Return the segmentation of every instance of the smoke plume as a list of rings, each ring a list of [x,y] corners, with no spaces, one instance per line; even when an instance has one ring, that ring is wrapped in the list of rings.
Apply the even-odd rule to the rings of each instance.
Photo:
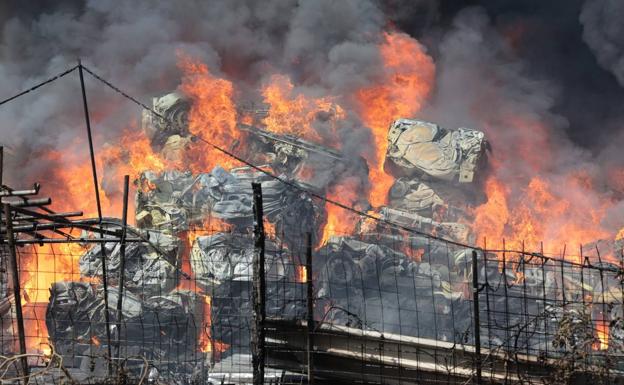
[[[375,143],[372,132],[354,112],[358,106],[354,95],[388,77],[379,48],[387,31],[405,32],[422,44],[435,65],[431,100],[404,100],[425,107],[418,115],[451,128],[466,126],[484,131],[492,144],[492,175],[507,187],[510,206],[535,204],[527,201],[539,186],[535,178],[548,184],[554,200],[568,202],[568,212],[561,218],[576,221],[606,203],[618,213],[624,191],[620,170],[624,162],[619,154],[623,137],[619,135],[624,117],[621,108],[624,92],[606,68],[624,85],[624,28],[620,21],[624,9],[618,1],[601,0],[537,2],[533,1],[484,1],[481,7],[470,7],[471,1],[456,2],[381,0],[308,1],[274,0],[259,2],[254,0],[159,2],[144,0],[70,0],[58,1],[2,3],[1,7],[0,56],[1,97],[7,97],[76,64],[78,59],[148,103],[152,96],[165,94],[179,87],[182,76],[178,63],[180,53],[205,63],[212,74],[234,83],[236,99],[261,101],[260,91],[275,74],[287,77],[293,85],[292,96],[328,97],[347,110],[336,134],[343,150],[350,159],[372,151]],[[49,171],[71,161],[86,161],[84,120],[77,72],[1,108],[0,142],[11,150],[9,178],[45,182]],[[97,149],[115,141],[123,130],[138,128],[139,110],[128,102],[87,76],[86,81]],[[609,214],[598,227],[611,230],[623,226],[621,216]],[[321,137],[329,137],[331,129],[321,116],[313,125]],[[561,223],[550,223],[542,234],[553,237]],[[568,45],[565,49],[554,46],[562,42]],[[592,51],[603,68],[594,63]]]

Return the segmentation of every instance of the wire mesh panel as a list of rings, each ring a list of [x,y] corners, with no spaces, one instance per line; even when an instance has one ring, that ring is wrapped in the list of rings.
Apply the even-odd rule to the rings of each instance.
[[[390,137],[424,128],[434,149],[442,136],[465,152],[461,164],[450,161],[453,183],[439,175],[404,170],[380,197],[389,204],[354,198],[348,206],[326,196],[366,191],[376,181],[357,179],[370,171],[365,158],[354,159],[332,148],[234,121],[236,140],[214,141],[187,127],[192,102],[169,93],[166,109],[148,107],[80,64],[1,103],[12,100],[79,69],[91,154],[98,218],[77,223],[66,218],[83,214],[28,211],[22,207],[43,207],[50,203],[23,198],[38,193],[39,189],[15,191],[2,185],[5,196],[22,197],[5,204],[6,214],[0,232],[19,266],[13,277],[14,299],[8,294],[7,251],[0,248],[0,329],[1,345],[0,380],[9,382],[74,383],[282,383],[478,384],[623,383],[624,373],[624,288],[621,261],[605,262],[593,249],[574,258],[513,250],[488,250],[470,245],[472,217],[460,206],[471,197],[454,183],[473,181],[473,169],[486,160],[484,133],[464,128],[451,133],[435,124],[403,118],[392,123]],[[102,218],[86,96],[82,71],[143,108],[144,128],[159,171],[136,170],[135,226],[126,226],[126,209],[122,221]],[[173,157],[184,163],[207,159],[217,154],[224,168],[184,164],[163,171]],[[36,368],[30,375],[22,362],[23,377],[18,371],[18,359]],[[399,168],[405,160],[388,153],[388,160]],[[242,106],[250,115],[268,113]],[[13,222],[16,233],[28,239],[13,239]],[[458,197],[441,198],[454,189]],[[128,176],[123,206],[127,208]]]
[[[482,325],[481,332],[487,342],[487,349],[513,363],[516,369],[504,371],[506,376],[512,375],[523,379],[531,379],[536,373],[519,370],[519,365],[538,362],[549,370],[541,374],[541,378],[552,378],[560,382],[566,382],[579,377],[597,379],[609,384],[621,377],[622,350],[619,341],[621,318],[622,290],[621,269],[619,265],[583,258],[581,263],[528,253],[503,251],[495,253],[481,253],[479,280],[482,289],[479,295],[480,302],[485,303],[485,307],[480,307],[481,318],[486,320]]]
[[[604,262],[570,262],[537,254],[469,248],[418,234],[411,234],[381,225],[358,234],[330,234],[322,244],[307,232],[288,244],[269,225],[264,245],[265,265],[266,357],[265,382],[304,383],[309,373],[320,383],[466,383],[480,376],[482,383],[559,383],[591,379],[611,383],[622,377],[622,282],[620,265]],[[253,274],[254,237],[250,231],[204,227],[189,228],[175,234],[162,229],[145,232],[146,241],[126,245],[124,290],[119,289],[120,242],[78,246],[60,245],[19,249],[20,272],[24,280],[24,313],[29,351],[49,359],[31,358],[31,364],[47,367],[52,351],[63,358],[62,365],[76,380],[104,379],[121,374],[131,379],[151,378],[166,383],[249,383],[252,379],[252,335],[257,318],[254,312],[253,281],[261,278]],[[101,253],[106,254],[109,282],[106,302],[102,283]],[[58,268],[70,264],[72,269]]]

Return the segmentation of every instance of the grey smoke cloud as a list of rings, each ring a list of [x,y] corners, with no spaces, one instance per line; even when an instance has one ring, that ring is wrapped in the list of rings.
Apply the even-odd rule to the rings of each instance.
[[[75,64],[79,58],[103,76],[113,80],[145,101],[176,88],[180,80],[177,53],[183,52],[206,63],[215,75],[236,79],[243,91],[259,86],[268,74],[286,73],[301,87],[299,92],[312,92],[316,95],[344,93],[367,84],[381,67],[375,46],[385,18],[374,1],[254,1],[250,0],[173,2],[88,0],[83,2],[59,1],[41,8],[26,4],[3,4],[5,17],[0,36],[0,75],[3,79],[1,96],[8,96]],[[85,135],[77,73],[2,108],[3,123],[0,127],[0,142],[12,147],[26,170],[35,164],[41,149],[64,149],[69,142]],[[87,86],[98,146],[113,138],[139,116],[138,109],[87,77]],[[361,140],[353,141],[360,144],[368,142],[365,129]],[[356,125],[349,122],[345,131]]]
[[[0,36],[0,97],[7,96],[75,64],[78,57],[102,75],[113,80],[145,101],[176,88],[180,80],[177,53],[182,51],[205,62],[214,74],[236,80],[241,93],[256,89],[274,73],[288,74],[296,85],[295,91],[314,96],[335,95],[340,104],[349,109],[348,95],[378,79],[382,66],[377,47],[382,32],[392,21],[414,33],[425,31],[424,40],[435,57],[438,75],[434,96],[422,117],[449,127],[467,126],[484,130],[496,143],[495,154],[506,154],[503,177],[512,184],[531,175],[533,165],[515,161],[526,148],[540,153],[543,173],[555,179],[567,170],[579,168],[602,180],[608,177],[594,166],[596,159],[617,163],[617,157],[611,149],[597,156],[572,144],[566,135],[567,119],[554,111],[563,92],[561,84],[532,76],[530,68],[519,58],[485,12],[478,8],[462,9],[449,26],[434,24],[439,19],[447,19],[441,2],[424,0],[419,2],[362,0],[320,1],[275,0],[259,2],[254,0],[159,2],[142,0],[52,1],[41,10],[31,4],[15,6],[2,3],[3,21]],[[45,174],[35,166],[43,149],[65,149],[68,142],[85,136],[77,73],[1,109],[0,142],[12,146],[21,165],[20,173],[37,177]],[[607,51],[606,61],[616,74],[618,53],[621,59],[621,25],[615,22],[622,9],[617,1],[588,0],[581,16],[587,41],[598,52]],[[139,118],[137,108],[87,77],[87,84],[98,147]],[[337,132],[346,153],[356,155],[370,148],[370,134],[352,113]],[[513,120],[509,116],[519,116],[537,123],[531,126]],[[328,128],[320,121],[315,126],[321,131]],[[427,35],[429,25],[435,26],[435,33]],[[541,125],[548,131],[546,141]]]
[[[561,226],[570,221],[576,223],[608,200],[622,200],[611,194],[606,176],[601,168],[598,159],[612,159],[606,152],[596,155],[572,142],[566,134],[567,120],[553,111],[555,103],[561,90],[558,86],[545,80],[535,79],[504,37],[493,27],[487,14],[480,8],[468,8],[461,11],[454,20],[451,28],[442,38],[438,45],[436,90],[429,107],[422,114],[428,119],[449,127],[468,127],[482,129],[492,144],[493,174],[510,189],[512,198],[518,202],[524,199],[529,191],[527,187],[533,177],[538,177],[547,182],[556,198],[571,202],[568,212],[560,216],[554,216],[546,231],[556,234]],[[587,176],[595,185],[590,190],[570,182],[570,177],[575,175]],[[623,219],[610,215],[603,224],[612,231],[624,225]],[[615,207],[621,207],[622,203],[615,203]],[[564,221],[559,223],[555,217]]]
[[[601,66],[610,71],[614,74],[620,84],[624,86],[624,2],[617,0],[586,0],[583,6],[580,16],[580,20],[584,27],[583,34],[583,38],[592,50]]]

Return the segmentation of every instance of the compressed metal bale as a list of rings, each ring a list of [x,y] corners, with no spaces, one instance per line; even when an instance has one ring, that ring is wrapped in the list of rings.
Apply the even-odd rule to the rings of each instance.
[[[218,285],[229,280],[253,280],[252,262],[255,251],[253,238],[250,234],[228,233],[216,233],[211,235],[197,237],[192,245],[190,262],[195,281],[203,290],[209,293]],[[270,240],[265,240],[265,254],[267,279],[276,279],[287,278],[294,281],[294,268],[289,250],[284,246]]]
[[[143,235],[147,242],[142,243],[130,243],[126,245],[124,275],[124,287],[136,294],[151,296],[167,293],[177,285],[179,277],[179,255],[181,247],[181,242],[179,238],[168,235],[158,231],[143,231]],[[107,242],[103,245],[98,243],[79,258],[79,268],[81,276],[102,278],[102,252],[106,258],[107,276],[111,285],[118,284],[119,271],[121,260],[121,244],[117,242]]]
[[[197,343],[202,324],[202,301],[199,301],[196,294],[188,291],[175,291],[167,295],[142,299],[125,290],[122,311],[123,319],[121,333],[122,351],[132,351],[149,359],[159,360],[183,357],[190,357],[197,353]],[[95,286],[82,282],[57,282],[52,285],[51,294],[46,313],[46,323],[50,336],[50,340],[58,353],[69,358],[87,353],[93,344],[106,346],[107,340],[104,295],[102,286]],[[118,287],[108,287],[108,302],[112,337],[116,336]]]
[[[484,155],[486,144],[485,137],[482,132],[466,128],[460,128],[456,130],[448,130],[433,123],[411,119],[398,119],[391,124],[388,135],[389,141],[386,157],[409,174],[419,174],[442,180],[464,183],[471,183]]]

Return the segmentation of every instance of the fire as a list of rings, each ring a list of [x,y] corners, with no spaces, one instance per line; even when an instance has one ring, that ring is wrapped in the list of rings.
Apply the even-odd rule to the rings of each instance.
[[[187,246],[191,247],[197,238],[201,236],[207,236],[212,235],[219,232],[228,232],[232,230],[232,225],[222,220],[212,217],[210,217],[204,221],[201,226],[197,227],[192,227],[188,230],[184,232],[187,234],[180,234],[181,238],[186,235],[187,242]]]
[[[596,331],[598,342],[594,346],[594,350],[608,350],[609,346],[609,324],[604,321],[598,321],[596,324]]]
[[[189,132],[222,148],[228,149],[240,140],[240,133],[236,128],[237,114],[233,97],[234,91],[233,84],[229,81],[213,76],[206,65],[200,62],[194,61],[190,57],[180,56],[179,65],[184,73],[181,89],[193,102],[189,114]],[[187,168],[196,173],[210,171],[214,166],[219,165],[227,169],[235,165],[236,161],[199,139],[198,141],[192,144],[187,152]]]
[[[77,268],[79,257],[85,252],[85,248],[77,243],[68,243],[66,244],[49,244],[33,247],[26,253],[21,254],[20,262],[21,282],[23,292],[22,303],[24,313],[33,312],[33,316],[28,316],[27,326],[30,331],[27,340],[27,348],[37,350],[43,345],[48,344],[48,334],[45,322],[45,310],[49,295],[49,289],[52,283],[65,280],[70,281],[90,281],[81,277]]]
[[[141,172],[148,170],[159,173],[168,169],[178,168],[180,166],[166,160],[158,153],[153,150],[149,140],[143,131],[131,125],[122,134],[119,143],[113,144],[109,144],[100,151],[98,158],[100,159],[98,168],[105,171],[112,167],[114,168],[116,181],[122,179],[123,175],[129,175],[131,180],[137,179]]]
[[[299,283],[306,283],[307,281],[307,267],[304,265],[300,265],[296,266],[296,281]]]
[[[53,164],[66,163],[67,166],[56,168],[53,172],[52,178],[43,187],[42,195],[47,194],[53,198],[53,202],[54,208],[58,211],[69,211],[80,210],[84,212],[85,216],[97,216],[97,211],[93,183],[92,171],[88,156],[84,151],[84,144],[78,141],[68,147],[67,151],[51,151],[46,154],[46,158]],[[105,191],[99,183],[101,204],[103,208],[107,208],[111,206],[111,202]],[[60,191],[64,193],[62,197],[50,192]]]
[[[327,220],[323,230],[323,234],[321,240],[320,245],[324,245],[332,235],[339,235],[352,234],[360,217],[355,213],[346,211],[345,209],[330,203],[326,203]],[[358,193],[360,180],[351,176],[350,178],[344,178],[328,191],[327,198],[352,207],[356,204],[359,199]]]
[[[594,240],[609,237],[609,233],[602,228],[600,221],[609,206],[608,200],[601,202],[587,202],[584,198],[591,188],[586,179],[578,175],[569,175],[557,185],[543,177],[536,176],[530,179],[525,187],[520,191],[513,191],[494,176],[490,176],[485,184],[486,202],[476,208],[474,227],[479,239],[487,238],[489,247],[502,248],[502,240],[506,239],[508,248],[519,250],[524,247],[528,251],[540,250],[540,243],[544,240],[544,249],[553,251],[560,250],[567,244],[576,247]]]
[[[571,256],[569,250],[579,251],[579,246],[600,239],[612,239],[614,235],[605,229],[602,220],[613,203],[612,197],[596,188],[591,172],[585,169],[580,162],[571,166],[551,167],[558,161],[556,156],[557,146],[549,128],[535,116],[506,111],[499,124],[505,126],[505,130],[484,126],[488,140],[495,150],[488,159],[492,169],[483,187],[487,201],[474,209],[475,219],[473,229],[479,240],[487,239],[487,247],[501,249],[505,239],[507,248],[534,252],[542,250],[542,241],[544,252],[560,257],[565,253],[567,259],[579,261],[581,256]],[[536,149],[549,149],[537,153]]]
[[[47,358],[51,356],[52,354],[52,349],[48,346],[50,345],[45,345],[47,346],[40,349],[43,355]]]
[[[401,252],[402,252],[406,255],[412,260],[418,262],[422,261],[422,259],[425,254],[425,250],[424,248],[420,248],[414,249],[405,245],[404,244],[401,248]]]
[[[204,295],[203,314],[203,322],[199,337],[198,346],[199,351],[206,353],[221,353],[228,349],[230,346],[220,341],[213,340],[210,332],[212,324],[211,319],[211,313],[212,299],[210,296]]]
[[[49,295],[48,290],[54,282],[65,280],[70,281],[77,281],[81,280],[80,274],[77,268],[79,258],[87,250],[78,243],[68,243],[66,244],[45,244],[42,246],[37,246],[32,252],[28,254],[30,258],[21,258],[22,286],[25,294],[24,298],[25,303],[47,302]]]
[[[203,319],[204,319],[200,333],[198,347],[201,352],[212,352],[212,347],[210,335],[211,321],[211,303],[212,301],[210,296],[204,296],[203,313]]]
[[[123,176],[127,174],[134,180],[143,170],[162,171],[169,166],[151,147],[148,139],[142,131],[131,125],[122,135],[117,143],[109,143],[96,153],[96,164],[100,181],[99,186],[101,203],[103,214],[120,217],[123,205],[121,191]],[[36,307],[48,301],[50,284],[59,281],[92,281],[81,277],[77,267],[80,256],[88,249],[79,243],[53,244],[35,245],[22,254],[20,261],[22,274],[21,283],[24,292],[23,305],[32,304]],[[44,195],[48,191],[63,191],[62,200],[53,194],[53,208],[58,212],[81,210],[86,217],[97,217],[97,208],[94,191],[91,165],[85,151],[83,140],[78,139],[69,145],[67,151],[50,151],[46,155],[51,162],[68,164],[54,170],[54,177],[44,185]],[[28,348],[35,349],[47,342],[48,335],[44,317],[38,317],[37,325],[33,325],[33,329],[37,330],[36,337],[28,339]],[[105,189],[102,180],[111,180],[117,189],[113,191]],[[129,199],[129,213],[133,212],[134,199]],[[73,230],[69,233],[74,236],[79,236],[81,231]]]
[[[386,203],[388,192],[394,180],[391,176],[384,172],[384,162],[388,144],[387,139],[388,128],[392,121],[400,117],[414,117],[421,109],[425,100],[431,92],[434,83],[435,67],[432,58],[426,54],[424,47],[418,41],[403,33],[390,32],[385,34],[379,49],[384,65],[384,74],[378,84],[359,90],[355,96],[360,110],[360,116],[364,123],[371,129],[375,150],[373,154],[364,154],[369,164],[369,176],[371,188],[369,194],[369,200],[372,205],[377,207]]]
[[[337,141],[328,139],[333,139],[338,122],[345,117],[345,112],[341,107],[333,102],[332,98],[328,97],[315,98],[306,96],[302,93],[294,94],[294,86],[288,77],[283,75],[273,75],[269,83],[263,88],[262,92],[265,102],[270,105],[268,115],[262,120],[269,131],[294,135],[312,141],[321,143],[325,141],[328,145],[336,146]],[[330,123],[330,131],[324,140],[315,129],[313,125],[321,113],[325,115],[324,119]]]

